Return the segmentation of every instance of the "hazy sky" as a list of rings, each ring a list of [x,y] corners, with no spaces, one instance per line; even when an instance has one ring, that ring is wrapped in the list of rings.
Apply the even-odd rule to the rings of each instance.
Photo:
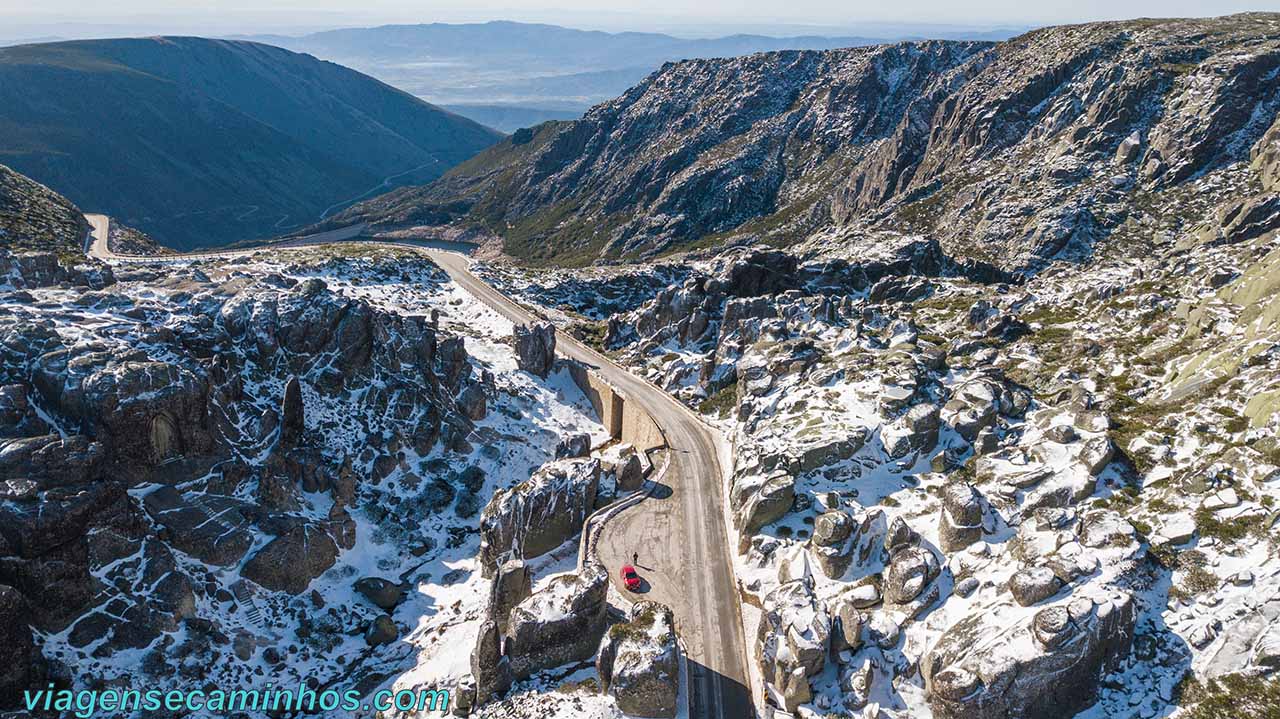
[[[291,26],[364,25],[391,22],[455,22],[505,18],[617,29],[632,27],[642,29],[688,22],[693,25],[769,24],[850,27],[869,21],[979,25],[1000,24],[1038,25],[1118,18],[1220,15],[1250,10],[1280,10],[1280,0],[967,0],[958,3],[944,0],[895,0],[891,2],[867,2],[863,0],[614,0],[605,4],[597,0],[480,0],[437,2],[408,0],[206,0],[177,5],[159,0],[114,0],[109,4],[96,0],[0,0],[0,16],[7,23],[167,24],[209,18],[218,24],[256,26]]]

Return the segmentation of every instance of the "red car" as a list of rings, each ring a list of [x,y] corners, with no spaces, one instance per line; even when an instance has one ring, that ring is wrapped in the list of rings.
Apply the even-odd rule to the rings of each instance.
[[[620,575],[627,590],[634,592],[639,590],[641,584],[641,580],[633,566],[628,564],[621,567]]]

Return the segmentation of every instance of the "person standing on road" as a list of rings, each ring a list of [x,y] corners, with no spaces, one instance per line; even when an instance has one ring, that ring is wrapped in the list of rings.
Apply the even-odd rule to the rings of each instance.
[[[638,552],[633,552],[633,565],[638,564]]]

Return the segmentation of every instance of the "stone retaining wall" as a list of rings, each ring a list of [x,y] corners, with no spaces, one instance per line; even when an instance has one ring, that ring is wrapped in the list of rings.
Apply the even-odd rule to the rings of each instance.
[[[571,375],[577,385],[585,394],[612,437],[632,445],[642,453],[665,446],[666,442],[663,433],[651,416],[636,403],[628,401],[624,395],[581,363],[566,360]]]

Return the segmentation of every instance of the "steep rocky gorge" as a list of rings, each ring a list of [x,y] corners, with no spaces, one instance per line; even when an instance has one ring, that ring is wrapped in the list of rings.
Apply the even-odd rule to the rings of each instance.
[[[1147,20],[1047,28],[999,44],[926,42],[818,52],[787,52],[668,64],[619,98],[595,107],[581,121],[548,123],[516,134],[424,188],[406,188],[356,206],[337,222],[370,221],[376,229],[438,233],[442,224],[478,237],[500,236],[506,253],[542,264],[645,257],[681,247],[738,242],[795,243],[815,233],[844,228],[929,232],[956,258],[993,264],[1004,270],[1034,270],[1054,258],[1086,258],[1109,237],[1157,220],[1176,233],[1194,220],[1190,206],[1165,216],[1152,208],[1187,192],[1198,178],[1244,159],[1280,107],[1275,88],[1280,62],[1280,19],[1270,13],[1201,20]]]

